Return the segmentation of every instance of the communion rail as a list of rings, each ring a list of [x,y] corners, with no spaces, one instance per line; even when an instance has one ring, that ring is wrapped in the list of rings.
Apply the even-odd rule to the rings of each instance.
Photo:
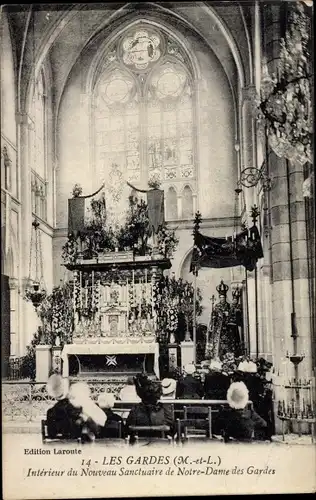
[[[40,422],[41,419],[45,418],[47,411],[56,401],[48,395],[46,391],[46,383],[32,382],[15,382],[2,382],[2,415],[3,421],[32,422]],[[183,400],[163,399],[163,403],[172,405],[175,412],[182,410],[184,406],[210,406],[216,410],[221,405],[226,405],[228,401],[216,400]],[[92,398],[96,400],[99,394],[105,391],[113,393],[117,397],[120,390],[125,384],[118,381],[109,383],[106,381],[100,382],[88,382],[91,389]],[[119,413],[123,413],[130,410],[136,403],[130,402],[124,402],[116,400],[114,410]]]
[[[47,411],[56,401],[48,395],[46,389],[46,383],[25,381],[2,381],[2,417],[4,421],[23,421],[28,422],[41,420],[45,416]],[[106,381],[87,381],[91,390],[92,397],[95,401],[99,394],[104,391],[113,393],[117,397],[120,391],[127,382],[117,381],[111,381],[110,383]]]

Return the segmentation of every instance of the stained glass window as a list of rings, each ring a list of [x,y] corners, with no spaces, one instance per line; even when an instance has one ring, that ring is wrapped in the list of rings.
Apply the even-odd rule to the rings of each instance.
[[[193,137],[193,101],[192,82],[189,72],[183,63],[183,56],[178,58],[174,55],[165,56],[162,37],[156,32],[143,28],[130,33],[122,39],[116,53],[112,46],[109,51],[118,55],[110,69],[106,67],[95,88],[94,100],[95,158],[98,173],[104,179],[114,163],[121,173],[123,182],[128,181],[139,187],[147,188],[148,179],[159,178],[166,193],[167,212],[172,220],[182,215],[186,218],[193,217],[192,189],[183,191],[184,187],[189,179],[191,185],[195,186],[194,142]],[[183,192],[186,200],[186,207],[182,214],[178,215],[177,202],[177,193]],[[178,49],[174,54],[181,54]],[[169,190],[171,182],[174,187]]]

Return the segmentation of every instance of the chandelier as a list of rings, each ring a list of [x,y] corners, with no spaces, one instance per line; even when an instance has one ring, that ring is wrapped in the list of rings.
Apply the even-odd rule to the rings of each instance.
[[[297,162],[303,165],[307,162],[312,162],[312,153],[311,149],[313,128],[311,92],[311,61],[309,47],[311,43],[310,30],[310,22],[301,2],[295,2],[294,6],[290,4],[289,25],[285,37],[281,40],[280,57],[276,75],[270,75],[265,58],[262,69],[261,94],[256,111],[259,129],[266,134],[269,145],[277,156],[285,158],[292,162]]]
[[[44,281],[43,274],[43,261],[42,257],[41,234],[38,230],[39,226],[38,220],[34,220],[32,223],[32,229],[30,249],[29,274],[27,283],[24,295],[24,299],[31,302],[36,310],[45,298],[47,294]],[[31,279],[32,273],[32,258],[33,246],[35,246],[35,277]]]

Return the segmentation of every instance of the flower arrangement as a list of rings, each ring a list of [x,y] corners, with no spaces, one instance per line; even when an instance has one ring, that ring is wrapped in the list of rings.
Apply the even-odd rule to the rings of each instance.
[[[69,264],[73,264],[77,261],[79,249],[77,240],[71,233],[68,237],[67,241],[65,243],[62,248],[62,257],[65,263]]]
[[[73,197],[77,197],[81,196],[83,191],[81,185],[79,184],[75,184],[72,191],[72,195]]]
[[[176,249],[180,239],[177,238],[174,230],[168,229],[165,223],[158,231],[157,237],[157,241],[158,251],[166,258],[171,258]]]
[[[135,196],[130,196],[129,201],[129,207],[126,218],[125,224],[121,227],[117,227],[107,226],[106,209],[105,198],[93,199],[90,204],[90,218],[81,237],[85,248],[83,255],[84,258],[91,258],[95,256],[100,252],[113,252],[116,248],[120,251],[128,250],[132,250],[139,255],[145,255],[152,250],[148,242],[151,232],[148,214],[148,208],[145,200],[138,200]],[[171,258],[177,246],[179,240],[175,235],[175,231],[168,229],[165,223],[159,230],[157,235],[158,247],[159,252],[167,258]],[[69,235],[62,249],[62,257],[65,263],[70,264],[74,264],[78,258],[79,250],[78,240],[73,235]],[[73,189],[73,196],[79,196],[82,190],[79,185],[75,185]],[[153,185],[158,186],[153,180]]]
[[[42,321],[43,329],[44,334],[49,336],[52,342],[55,343],[55,340],[58,336],[62,345],[71,342],[74,321],[73,312],[73,289],[71,283],[66,283],[66,284],[54,287],[51,294],[47,296],[38,309],[38,314]]]
[[[178,340],[183,340],[184,332],[184,326],[188,326],[192,331],[193,323],[193,306],[194,292],[192,284],[181,279],[176,279],[173,275],[171,278],[167,277],[163,277],[157,282],[154,290],[155,300],[155,307],[157,318],[157,324],[158,334],[162,342],[168,339],[171,333],[175,334]],[[200,290],[197,288],[196,315],[199,316],[202,312],[201,302],[202,298]]]

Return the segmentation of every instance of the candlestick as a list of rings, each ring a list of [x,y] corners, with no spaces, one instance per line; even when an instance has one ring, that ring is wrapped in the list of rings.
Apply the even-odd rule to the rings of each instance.
[[[94,271],[92,271],[92,279],[91,292],[91,296],[92,308],[94,305]]]
[[[128,326],[129,310],[129,282],[127,277],[126,284],[126,295],[127,311],[127,326]]]
[[[140,277],[139,284],[139,318],[141,318],[142,298],[142,280]]]
[[[76,277],[76,272],[74,272],[73,277],[73,307],[74,313],[75,315],[76,307],[76,279],[77,275]]]
[[[88,305],[88,282],[86,279],[85,284],[85,307],[89,306]]]
[[[79,281],[80,291],[80,309],[82,309],[82,271],[80,271],[79,276],[80,280],[79,278],[80,283]]]

